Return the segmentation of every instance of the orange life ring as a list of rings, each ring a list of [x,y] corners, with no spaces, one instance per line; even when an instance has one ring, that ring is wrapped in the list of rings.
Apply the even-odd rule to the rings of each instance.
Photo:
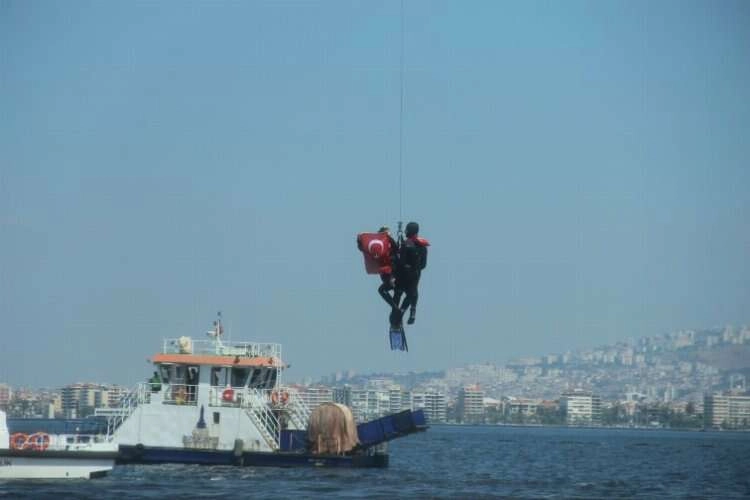
[[[233,402],[234,400],[234,391],[231,387],[227,387],[222,393],[222,400],[226,401],[227,402]]]
[[[38,432],[31,435],[28,439],[31,449],[38,451],[45,451],[49,447],[50,441],[50,436],[47,434],[42,432]]]
[[[10,440],[10,445],[11,449],[16,449],[21,450],[26,448],[29,436],[24,433],[18,432],[11,435]]]
[[[274,405],[276,405],[280,403],[286,405],[289,399],[289,393],[285,391],[273,391],[271,394],[271,400]]]

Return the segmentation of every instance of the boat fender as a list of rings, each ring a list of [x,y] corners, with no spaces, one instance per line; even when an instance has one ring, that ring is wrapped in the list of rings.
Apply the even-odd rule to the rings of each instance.
[[[241,456],[244,450],[244,441],[241,439],[235,439],[234,443],[233,452],[234,456],[237,457]]]
[[[143,455],[145,450],[145,446],[141,443],[139,443],[135,445],[134,449],[135,453],[134,454],[136,459],[141,459]]]
[[[241,439],[235,439],[234,443],[232,461],[233,464],[239,466],[244,466],[244,458],[243,454],[244,450],[244,441]]]
[[[271,393],[271,400],[274,405],[278,405],[280,403],[286,405],[289,399],[289,393],[285,391],[275,391]]]

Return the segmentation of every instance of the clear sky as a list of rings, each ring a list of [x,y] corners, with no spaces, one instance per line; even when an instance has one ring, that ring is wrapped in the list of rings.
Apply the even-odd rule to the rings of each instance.
[[[433,246],[422,282],[417,324],[408,330],[410,353],[390,352],[387,342],[387,308],[376,293],[378,277],[365,275],[354,235],[399,220],[400,1],[135,2],[0,0],[0,380],[16,385],[59,386],[80,380],[132,384],[151,375],[145,359],[160,349],[162,337],[203,336],[220,309],[232,339],[282,342],[291,380],[349,369],[361,372],[426,370],[559,352],[682,329],[750,322],[750,8],[748,1],[620,1],[478,2],[405,0],[404,13],[403,220],[417,220]]]

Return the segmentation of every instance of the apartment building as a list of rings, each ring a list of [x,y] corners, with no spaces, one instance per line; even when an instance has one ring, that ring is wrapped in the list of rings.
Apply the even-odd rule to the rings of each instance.
[[[750,396],[711,394],[704,395],[704,425],[708,428],[746,428],[750,427]]]
[[[599,425],[601,422],[601,400],[599,396],[587,391],[576,390],[571,392],[566,392],[561,395],[560,405],[568,425]]]

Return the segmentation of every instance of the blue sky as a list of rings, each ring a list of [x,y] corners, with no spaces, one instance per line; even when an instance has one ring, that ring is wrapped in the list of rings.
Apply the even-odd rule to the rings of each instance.
[[[750,5],[746,2],[462,2],[405,0],[404,9],[403,198],[399,211],[400,2],[54,2],[0,0],[0,378],[14,385],[55,386],[82,380],[132,384],[151,374],[145,359],[159,349],[162,337],[201,336],[221,309],[233,339],[282,342],[293,380],[352,368],[358,372],[426,370],[583,348],[680,329],[750,322],[750,135]],[[399,220],[417,220],[433,246],[422,282],[417,324],[408,331],[411,353],[390,352],[386,337],[387,309],[376,294],[378,278],[365,275],[354,235]]]

